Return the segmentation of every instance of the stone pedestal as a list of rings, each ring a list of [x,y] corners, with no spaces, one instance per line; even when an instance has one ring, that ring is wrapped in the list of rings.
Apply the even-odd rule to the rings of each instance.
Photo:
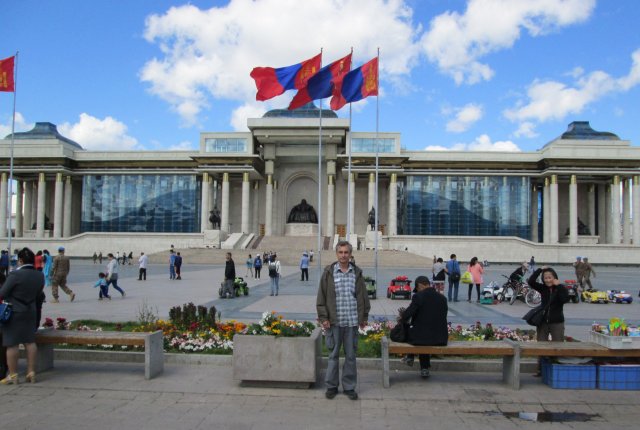
[[[376,233],[377,233],[378,241],[378,249],[381,250],[382,248],[382,233],[378,231],[379,232],[374,232],[374,231],[369,230],[366,232],[365,239],[365,249],[375,249],[376,242]]]
[[[203,243],[205,247],[210,247],[220,249],[222,240],[223,242],[227,237],[226,233],[220,230],[204,230],[204,234]]]
[[[287,223],[285,227],[285,236],[318,236],[318,224],[306,223]]]

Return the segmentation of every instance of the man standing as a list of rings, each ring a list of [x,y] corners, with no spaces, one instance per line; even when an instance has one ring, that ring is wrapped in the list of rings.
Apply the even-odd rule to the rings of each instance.
[[[181,268],[183,260],[180,254],[180,252],[177,252],[174,263],[175,269],[176,278],[174,279],[181,280]]]
[[[329,356],[325,382],[327,386],[326,397],[331,400],[337,395],[339,383],[339,354],[341,346],[343,346],[345,358],[342,373],[343,392],[352,400],[357,400],[358,396],[355,390],[357,378],[356,356],[358,336],[358,327],[364,328],[367,324],[370,305],[362,271],[356,266],[349,263],[352,252],[352,245],[346,241],[340,241],[336,246],[336,253],[338,260],[325,268],[321,277],[316,303],[318,319],[326,333],[326,345],[329,351]]]
[[[271,282],[271,296],[278,296],[279,288],[280,267],[280,263],[278,259],[276,254],[271,254],[270,261],[268,265],[268,271]]]
[[[146,281],[146,277],[147,269],[148,257],[143,253],[145,252],[141,252],[141,254],[139,258],[139,276],[138,280],[140,281],[142,280]]]
[[[176,255],[174,250],[173,247],[170,251],[169,264],[170,280],[174,280],[176,279],[175,266],[175,261]]]
[[[447,300],[433,288],[431,286],[429,280],[426,276],[418,276],[415,281],[416,293],[413,297],[411,303],[407,309],[401,313],[403,323],[409,324],[408,337],[408,343],[415,345],[446,345],[448,338],[447,316],[448,310]],[[430,354],[420,354],[419,358],[421,370],[421,376],[426,379],[429,375],[430,359]],[[413,356],[409,355],[405,361],[408,365],[413,365]]]
[[[69,257],[65,255],[65,247],[59,247],[58,250],[59,254],[53,259],[52,280],[52,292],[53,298],[52,303],[59,303],[58,294],[59,294],[58,287],[60,287],[64,292],[70,296],[70,301],[73,302],[75,298],[75,293],[67,287],[67,279],[70,269],[70,261]]]
[[[308,274],[309,262],[310,262],[308,254],[304,252],[301,258],[300,263],[301,277],[301,281],[308,281]]]
[[[232,258],[232,254],[230,252],[226,252],[225,274],[223,296],[224,298],[228,293],[230,299],[235,297],[233,285],[236,275],[235,268],[235,264]]]
[[[458,302],[458,298],[459,284],[461,275],[459,263],[458,263],[456,254],[451,254],[450,259],[446,264],[445,269],[448,275],[448,301],[451,302],[451,301]]]

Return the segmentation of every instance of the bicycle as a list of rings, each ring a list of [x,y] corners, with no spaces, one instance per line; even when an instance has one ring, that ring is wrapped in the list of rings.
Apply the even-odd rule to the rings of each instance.
[[[509,302],[510,305],[513,305],[518,298],[522,299],[529,307],[533,307],[538,306],[541,302],[541,296],[539,292],[529,287],[527,283],[521,281],[517,282],[514,288],[514,292],[511,296]]]

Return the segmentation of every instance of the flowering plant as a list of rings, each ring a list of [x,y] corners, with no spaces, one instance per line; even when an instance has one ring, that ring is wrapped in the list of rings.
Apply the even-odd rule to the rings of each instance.
[[[483,327],[479,320],[476,323],[465,328],[460,325],[454,327],[450,322],[448,325],[449,340],[462,340],[471,341],[494,340],[499,340],[508,339],[516,341],[531,341],[535,340],[535,330],[512,329],[504,327],[493,327],[492,323],[488,323]]]
[[[263,313],[261,320],[257,323],[254,323],[248,326],[244,334],[253,335],[271,335],[279,337],[309,337],[316,326],[312,323],[307,321],[302,322],[291,320],[287,320],[283,319],[282,315],[277,315],[274,311],[268,312]]]

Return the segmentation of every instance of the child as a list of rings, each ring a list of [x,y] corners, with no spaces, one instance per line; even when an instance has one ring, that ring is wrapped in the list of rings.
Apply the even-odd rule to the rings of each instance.
[[[98,276],[99,276],[99,280],[95,283],[94,288],[99,287],[100,289],[99,296],[99,300],[103,300],[103,296],[111,300],[111,298],[108,294],[108,284],[106,278],[106,274],[102,272],[100,272]]]

